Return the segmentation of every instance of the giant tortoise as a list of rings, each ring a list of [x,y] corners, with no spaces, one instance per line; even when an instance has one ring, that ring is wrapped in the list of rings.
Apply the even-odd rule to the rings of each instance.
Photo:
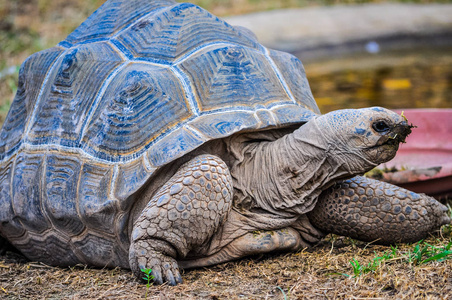
[[[311,93],[301,61],[289,54],[267,49],[245,28],[233,27],[198,6],[166,0],[109,0],[63,41],[53,48],[32,55],[21,65],[18,90],[1,132],[0,149],[0,235],[30,259],[58,266],[85,265],[130,268],[139,277],[142,268],[152,268],[156,283],[168,282],[172,286],[182,281],[179,269],[207,266],[255,254],[277,251],[296,251],[314,244],[329,232],[369,241],[387,243],[417,241],[449,221],[445,207],[431,197],[416,194],[389,184],[358,176],[393,157],[412,127],[402,116],[380,107],[337,111],[321,115]]]

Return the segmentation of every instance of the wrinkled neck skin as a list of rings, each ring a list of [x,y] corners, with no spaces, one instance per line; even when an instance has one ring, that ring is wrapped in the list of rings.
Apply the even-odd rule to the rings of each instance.
[[[322,191],[333,185],[336,181],[352,177],[363,172],[363,169],[371,169],[375,164],[362,157],[359,152],[347,149],[348,141],[343,140],[334,133],[331,127],[317,117],[311,120],[292,133],[284,136],[272,142],[262,142],[252,143],[245,148],[243,160],[232,167],[232,175],[235,180],[235,203],[237,208],[243,211],[256,212],[263,211],[275,216],[286,218],[295,218],[313,209],[317,198]]]
[[[231,164],[231,172],[234,189],[234,206],[223,226],[217,231],[210,244],[203,250],[199,249],[198,253],[209,255],[218,251],[237,238],[253,231],[269,231],[291,227],[297,230],[305,242],[312,244],[316,243],[323,237],[323,233],[317,231],[311,224],[305,214],[313,209],[321,192],[331,186],[337,181],[351,177],[363,172],[363,167],[360,163],[364,162],[367,169],[375,165],[361,157],[358,152],[347,151],[347,141],[333,138],[334,134],[329,125],[314,118],[293,132],[271,141],[243,141],[239,139],[230,143],[235,146],[228,150],[235,158]]]

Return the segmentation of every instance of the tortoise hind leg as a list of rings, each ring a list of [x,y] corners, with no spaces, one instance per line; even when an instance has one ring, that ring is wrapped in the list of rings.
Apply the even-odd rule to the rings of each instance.
[[[391,184],[363,177],[357,176],[351,179],[341,182],[322,193],[314,210],[308,213],[308,217],[313,225],[326,233],[333,233],[350,237],[365,241],[374,241],[381,244],[389,244],[399,242],[414,242],[424,238],[431,232],[450,222],[450,218],[447,214],[447,208],[435,199],[424,194],[418,194]]]
[[[226,218],[232,204],[232,180],[226,164],[216,156],[208,155],[201,155],[184,164],[168,182],[162,186],[149,202],[134,224],[129,255],[130,267],[137,277],[141,277],[141,268],[151,268],[155,283],[161,284],[166,280],[171,286],[182,282],[177,261],[184,258],[189,251],[204,244],[213,234]]]

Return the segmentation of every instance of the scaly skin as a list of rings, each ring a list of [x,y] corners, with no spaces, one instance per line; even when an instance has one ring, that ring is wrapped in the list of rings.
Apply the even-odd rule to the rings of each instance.
[[[359,176],[341,182],[322,193],[314,210],[308,213],[308,217],[313,225],[326,233],[333,233],[350,237],[365,241],[375,241],[380,244],[392,244],[396,242],[414,242],[424,238],[431,232],[446,224],[450,223],[450,219],[445,213],[448,209],[435,199],[424,194],[417,194],[413,192],[387,183]]]
[[[232,206],[232,180],[226,165],[221,159],[212,155],[201,155],[184,164],[178,171],[153,197],[134,224],[129,255],[130,268],[140,278],[142,268],[151,268],[156,283],[161,284],[166,281],[172,286],[182,281],[176,259],[182,259],[192,250],[205,244],[223,222]]]

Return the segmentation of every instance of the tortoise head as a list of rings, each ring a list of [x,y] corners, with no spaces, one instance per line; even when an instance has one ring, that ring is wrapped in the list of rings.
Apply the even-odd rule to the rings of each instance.
[[[373,108],[339,110],[323,115],[315,120],[324,133],[328,141],[328,152],[344,163],[352,173],[359,173],[368,171],[377,165],[391,160],[395,156],[400,144],[404,142],[414,126],[409,124],[404,116],[380,107],[371,107]]]

